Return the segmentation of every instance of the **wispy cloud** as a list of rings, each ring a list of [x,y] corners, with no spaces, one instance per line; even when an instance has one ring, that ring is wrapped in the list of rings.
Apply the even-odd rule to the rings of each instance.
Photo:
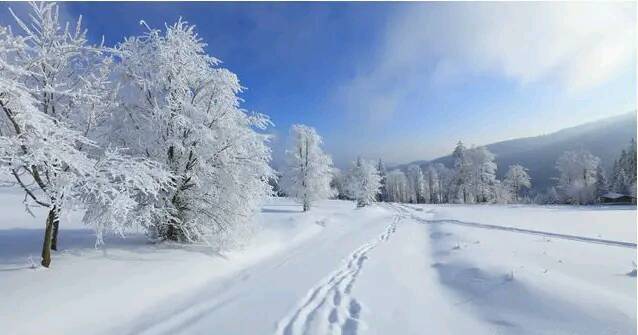
[[[391,22],[383,43],[375,55],[373,66],[339,88],[335,95],[352,115],[366,117],[368,121],[383,121],[395,113],[401,101],[411,94],[426,89],[426,84],[438,84],[462,80],[465,75],[484,74],[503,77],[522,85],[547,83],[561,87],[567,92],[578,94],[602,84],[624,71],[635,71],[636,49],[636,3],[568,3],[491,3],[421,4],[406,6]]]

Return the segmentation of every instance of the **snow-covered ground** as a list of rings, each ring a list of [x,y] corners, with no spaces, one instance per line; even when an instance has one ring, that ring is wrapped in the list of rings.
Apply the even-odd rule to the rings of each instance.
[[[381,204],[357,210],[351,201],[323,201],[307,213],[302,213],[299,206],[286,199],[272,199],[254,220],[260,229],[244,249],[220,255],[203,246],[155,245],[146,243],[141,233],[131,233],[124,238],[109,236],[105,246],[95,250],[93,232],[77,224],[73,214],[62,223],[60,238],[61,250],[55,254],[51,269],[30,268],[30,256],[38,264],[44,218],[40,212],[34,220],[24,214],[18,197],[10,193],[0,194],[0,297],[0,334],[35,334],[45,330],[52,334],[468,334],[636,334],[636,225],[636,207],[441,206]]]

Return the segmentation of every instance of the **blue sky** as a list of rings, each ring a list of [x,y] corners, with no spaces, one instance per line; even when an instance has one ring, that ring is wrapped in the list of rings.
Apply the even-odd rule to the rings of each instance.
[[[326,148],[340,167],[359,155],[370,158],[381,157],[393,164],[432,158],[449,153],[458,140],[477,145],[518,137],[536,135],[634,110],[636,106],[636,3],[267,3],[187,3],[183,2],[141,3],[89,3],[75,2],[61,4],[64,16],[71,19],[81,14],[91,37],[97,41],[103,34],[108,44],[115,44],[125,37],[142,33],[141,18],[151,26],[160,28],[181,16],[197,26],[199,35],[209,44],[208,52],[223,61],[223,65],[236,73],[247,90],[243,94],[245,108],[270,115],[275,124],[273,145],[276,163],[280,161],[288,128],[292,123],[302,123],[315,127],[324,137]],[[9,5],[20,14],[26,5],[22,3],[2,3],[2,7]],[[4,25],[13,23],[4,9],[0,15],[0,23]]]

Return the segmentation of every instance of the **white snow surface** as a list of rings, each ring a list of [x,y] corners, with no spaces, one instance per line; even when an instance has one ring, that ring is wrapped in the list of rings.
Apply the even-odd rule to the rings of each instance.
[[[635,207],[507,206],[477,205],[414,205],[380,204],[358,209],[353,202],[330,200],[318,202],[310,212],[302,213],[299,205],[288,199],[270,199],[254,220],[259,229],[242,250],[218,253],[205,246],[148,243],[142,234],[131,232],[124,237],[106,236],[104,245],[96,249],[94,233],[79,224],[77,215],[70,214],[61,221],[60,251],[54,253],[52,268],[31,267],[29,257],[38,265],[45,213],[36,212],[36,218],[28,217],[21,206],[21,198],[7,191],[0,194],[0,334],[36,334],[45,330],[51,334],[499,334],[636,334],[636,325],[636,211]]]

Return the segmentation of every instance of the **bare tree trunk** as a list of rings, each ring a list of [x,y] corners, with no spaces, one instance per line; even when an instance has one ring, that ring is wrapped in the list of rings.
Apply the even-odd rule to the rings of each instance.
[[[51,262],[51,251],[52,237],[53,225],[55,214],[56,209],[55,206],[49,211],[47,218],[45,231],[42,252],[42,258],[41,265],[48,268]]]

